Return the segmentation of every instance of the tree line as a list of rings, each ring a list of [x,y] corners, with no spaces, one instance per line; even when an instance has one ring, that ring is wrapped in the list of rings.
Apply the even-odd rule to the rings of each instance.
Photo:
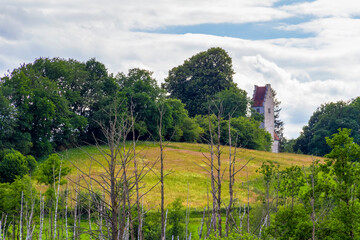
[[[309,119],[308,124],[304,126],[298,138],[286,141],[284,145],[284,151],[308,154],[308,155],[323,156],[329,153],[331,150],[330,146],[326,143],[325,138],[326,137],[336,133],[339,128],[345,128],[352,129],[351,136],[357,144],[360,144],[360,98],[358,97],[351,100],[326,103],[319,106]]]
[[[158,140],[159,136],[156,130],[156,117],[153,113],[157,110],[158,102],[164,102],[166,110],[164,117],[163,126],[164,137],[175,141],[198,142],[206,142],[206,129],[202,121],[213,114],[207,110],[209,103],[215,99],[223,99],[224,105],[237,106],[236,111],[233,115],[237,122],[234,132],[242,133],[243,137],[239,143],[242,147],[263,150],[269,150],[271,140],[266,132],[258,129],[260,119],[256,116],[248,117],[247,113],[250,100],[245,91],[238,88],[233,81],[233,71],[231,59],[222,48],[212,48],[197,54],[187,60],[181,65],[170,70],[163,86],[158,86],[150,71],[141,69],[130,69],[127,73],[109,74],[104,64],[94,59],[83,62],[71,59],[50,58],[39,58],[32,63],[24,64],[5,75],[0,81],[0,149],[15,149],[24,154],[30,154],[36,157],[45,156],[51,153],[87,143],[93,143],[93,137],[102,138],[102,134],[97,122],[107,122],[107,115],[102,112],[108,110],[110,105],[124,103],[129,106],[132,101],[136,118],[135,134],[142,140]],[[247,129],[248,134],[243,133],[243,129]],[[224,144],[227,139],[221,139]]]

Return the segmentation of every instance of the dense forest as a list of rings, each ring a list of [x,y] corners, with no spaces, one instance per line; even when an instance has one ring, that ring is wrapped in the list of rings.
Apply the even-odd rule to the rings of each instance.
[[[258,128],[259,122],[252,117],[247,117],[247,111],[250,100],[245,91],[238,88],[233,81],[233,73],[231,59],[223,49],[213,48],[193,56],[182,65],[170,70],[164,85],[160,87],[150,71],[139,69],[130,69],[127,73],[109,74],[104,64],[92,59],[84,63],[74,60],[39,58],[34,63],[24,64],[2,78],[0,82],[0,149],[15,149],[24,154],[30,154],[38,157],[86,143],[93,143],[94,138],[102,138],[98,122],[108,122],[108,111],[114,106],[123,105],[123,110],[133,107],[136,122],[135,131],[140,140],[155,140],[159,138],[156,128],[158,119],[155,113],[162,103],[166,109],[163,124],[164,139],[177,141],[196,142],[206,142],[207,119],[215,114],[215,109],[209,107],[215,101],[223,101],[224,124],[231,110],[231,118],[236,118],[237,124],[233,126],[232,132],[240,134],[238,144],[242,147],[261,150],[268,150],[271,141],[267,132]],[[247,134],[243,133],[243,129],[247,129]],[[221,142],[226,143],[226,137]]]
[[[181,65],[171,69],[163,85],[159,86],[149,70],[131,69],[126,73],[110,74],[102,63],[92,59],[84,63],[74,60],[40,58],[29,64],[24,64],[0,79],[0,239],[207,239],[358,239],[360,235],[359,215],[360,209],[359,196],[360,149],[357,124],[359,111],[358,98],[348,103],[341,102],[322,105],[314,114],[298,139],[284,142],[284,149],[317,155],[325,156],[325,159],[313,159],[310,167],[296,166],[285,168],[278,165],[276,161],[264,161],[257,171],[261,178],[240,184],[237,180],[238,174],[246,168],[252,159],[240,161],[238,151],[242,148],[269,150],[272,142],[270,134],[260,127],[261,115],[248,113],[248,107],[251,102],[245,91],[238,88],[233,81],[233,71],[231,59],[222,48],[211,48],[188,59]],[[202,210],[190,210],[188,197],[186,205],[178,199],[168,205],[164,205],[166,176],[172,172],[164,172],[165,149],[168,141],[197,142],[207,147],[202,153],[203,165],[197,166],[208,174],[208,205]],[[60,156],[60,151],[85,145],[93,145],[102,159],[87,154],[92,163],[85,168],[74,163],[71,168],[65,165],[66,153]],[[156,161],[143,161],[138,141],[154,141],[160,150]],[[161,192],[158,209],[147,209],[141,201],[158,184]],[[159,181],[147,191],[143,190],[145,176],[152,173]],[[190,211],[200,219],[195,233],[189,229]],[[247,203],[240,203],[234,193],[234,188],[241,188],[247,196]],[[256,193],[258,201],[250,202],[250,184],[262,186]],[[65,178],[73,170],[79,172],[78,180]],[[283,123],[277,118],[277,131],[282,131]],[[98,173],[93,175],[91,168],[96,166]],[[45,192],[38,189],[39,185],[45,186]],[[281,110],[277,101],[277,113]],[[226,183],[228,191],[224,192]]]

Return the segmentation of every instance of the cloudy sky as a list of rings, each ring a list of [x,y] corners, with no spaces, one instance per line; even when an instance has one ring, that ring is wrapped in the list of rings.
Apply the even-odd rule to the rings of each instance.
[[[222,47],[232,56],[235,73],[234,79],[240,88],[245,89],[251,97],[255,85],[263,85],[269,82],[277,92],[282,106],[281,118],[285,123],[285,135],[290,138],[297,136],[312,114],[320,104],[341,100],[348,100],[360,95],[360,1],[356,0],[207,0],[132,0],[128,1],[118,0],[1,0],[0,17],[0,77],[23,63],[33,62],[38,57],[51,57],[73,58],[84,62],[93,57],[105,64],[111,73],[126,72],[131,68],[138,67],[151,70],[160,84],[170,69],[183,63],[184,60],[199,52],[212,47]]]

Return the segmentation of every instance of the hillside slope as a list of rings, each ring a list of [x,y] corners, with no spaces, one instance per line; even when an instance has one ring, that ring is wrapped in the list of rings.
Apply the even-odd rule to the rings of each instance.
[[[203,168],[206,168],[206,156],[209,156],[208,146],[203,144],[178,143],[172,142],[165,147],[165,160],[164,164],[167,175],[165,179],[165,203],[168,204],[174,201],[178,197],[182,198],[185,205],[189,189],[189,199],[191,207],[202,207],[207,205],[207,196],[210,189],[210,182],[209,173]],[[237,149],[236,157],[237,159],[237,169],[241,168],[250,159],[248,165],[236,176],[235,190],[236,198],[243,203],[247,201],[247,175],[250,186],[250,201],[254,202],[258,201],[258,193],[263,189],[259,174],[256,171],[264,161],[269,160],[280,165],[280,170],[293,165],[308,166],[312,163],[312,157],[305,155],[266,152],[244,149]],[[91,157],[105,161],[96,148],[89,146],[58,153],[72,169],[69,183],[81,179],[81,170],[88,173],[91,165],[91,174],[99,179],[101,174],[105,172],[100,166],[91,161]],[[143,163],[156,161],[160,155],[158,145],[151,142],[142,142],[137,145],[138,157]],[[222,148],[222,167],[225,171],[223,179],[222,189],[223,197],[226,203],[228,192],[228,172],[229,150],[226,146]],[[144,197],[143,202],[148,207],[158,208],[160,201],[160,186],[159,184]],[[158,183],[159,169],[161,164],[157,163],[155,167],[154,171],[150,171],[143,181],[145,187],[140,191],[145,192]],[[132,166],[129,166],[129,171],[132,171]]]

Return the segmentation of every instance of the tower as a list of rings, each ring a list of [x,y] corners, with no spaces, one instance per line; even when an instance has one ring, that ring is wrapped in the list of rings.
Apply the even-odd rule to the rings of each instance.
[[[271,89],[271,85],[269,84],[264,85],[266,86],[259,86],[255,85],[255,87],[253,97],[253,104],[252,108],[257,112],[264,115],[264,120],[259,127],[263,128],[271,134],[273,141],[271,151],[277,153],[278,151],[279,139],[275,132],[275,128],[274,107],[274,102],[273,95]]]

